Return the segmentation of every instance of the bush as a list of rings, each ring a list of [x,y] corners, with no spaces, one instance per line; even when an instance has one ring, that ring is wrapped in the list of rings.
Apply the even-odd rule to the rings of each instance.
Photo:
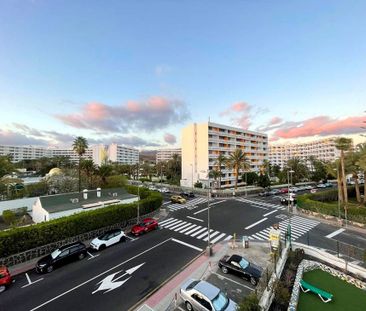
[[[237,310],[240,311],[261,311],[261,309],[259,305],[259,301],[257,296],[255,293],[251,293],[243,299],[239,306]]]
[[[94,230],[128,220],[137,216],[137,203],[121,204],[81,213],[26,227],[14,228],[10,230],[0,232],[0,258],[4,257],[37,247],[65,239]],[[140,200],[139,204],[140,216],[152,212],[160,207],[163,199],[160,193],[147,191],[146,197]]]
[[[3,221],[8,225],[9,225],[15,222],[16,218],[16,216],[15,212],[14,212],[10,210],[4,210],[2,214]]]
[[[194,185],[195,188],[202,188],[203,186],[202,182],[198,182],[198,180]]]
[[[106,179],[106,185],[103,187],[108,188],[118,188],[125,187],[125,186],[127,183],[127,179],[125,176],[119,175],[114,175],[112,176],[108,176]]]

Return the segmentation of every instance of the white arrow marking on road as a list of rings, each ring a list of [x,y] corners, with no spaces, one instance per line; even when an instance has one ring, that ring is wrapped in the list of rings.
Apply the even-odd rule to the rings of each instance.
[[[101,281],[96,284],[100,284],[99,288],[92,292],[92,294],[96,293],[96,292],[105,290],[104,294],[109,292],[121,286],[131,278],[131,277],[128,278],[122,281],[118,282],[116,281],[127,275],[131,275],[143,265],[146,263],[143,263],[127,270],[126,270],[124,274],[114,279],[115,275],[116,275],[122,271],[123,270],[121,270],[106,277]]]

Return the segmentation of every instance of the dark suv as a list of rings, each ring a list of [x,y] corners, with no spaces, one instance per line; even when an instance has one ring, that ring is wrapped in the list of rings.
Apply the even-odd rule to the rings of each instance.
[[[192,198],[195,197],[194,193],[192,192],[182,192],[181,191],[180,196],[188,198]]]
[[[53,269],[64,265],[76,260],[81,260],[86,257],[87,251],[85,244],[81,242],[76,242],[71,244],[65,245],[55,250],[50,254],[42,258],[37,262],[36,267],[36,271],[39,273],[43,273],[47,272],[49,273],[53,271]]]

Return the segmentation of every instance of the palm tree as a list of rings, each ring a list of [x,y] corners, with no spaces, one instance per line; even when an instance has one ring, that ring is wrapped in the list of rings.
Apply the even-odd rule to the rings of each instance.
[[[360,158],[361,154],[358,152],[352,152],[354,151],[347,153],[345,160],[346,171],[351,173],[354,181],[355,185],[356,198],[358,203],[361,203],[361,199],[359,183],[358,178],[359,167],[358,164],[357,164]]]
[[[340,137],[335,140],[335,145],[337,149],[341,151],[340,161],[341,167],[341,179],[343,186],[343,195],[345,207],[346,210],[348,203],[348,197],[346,179],[345,173],[345,169],[344,156],[345,158],[344,152],[349,150],[351,147],[352,143],[352,139],[344,138],[345,137]]]
[[[111,175],[113,171],[113,167],[111,165],[107,164],[102,164],[99,168],[98,173],[101,178],[102,178],[102,184],[105,185],[106,185],[106,178]]]
[[[338,198],[341,204],[342,204],[344,200],[343,197],[342,184],[340,171],[341,171],[340,165],[340,161],[338,160],[337,160],[333,162],[327,162],[326,165],[326,170],[327,174],[335,178],[337,178]]]
[[[356,165],[363,171],[364,177],[364,181],[366,178],[366,143],[357,144],[358,152],[360,155],[360,157],[356,163]],[[364,182],[364,193],[363,202],[365,205],[366,201],[366,182]]]
[[[209,172],[209,177],[214,179],[216,182],[219,177],[220,180],[221,176],[221,172],[217,170],[212,170],[210,171]]]
[[[232,153],[230,154],[228,160],[227,158],[226,163],[227,167],[234,170],[235,180],[235,191],[237,188],[237,184],[238,182],[239,172],[242,168],[243,169],[245,170],[250,168],[250,163],[249,161],[241,149],[237,149]]]
[[[88,147],[88,145],[87,141],[84,137],[78,136],[74,141],[72,147],[73,145],[73,149],[79,156],[78,166],[79,180],[79,193],[81,190],[81,169],[80,164],[82,155],[85,154]]]
[[[92,183],[92,177],[97,170],[97,166],[94,164],[93,160],[89,159],[85,159],[80,162],[81,169],[85,174],[87,178],[88,184],[88,188],[90,188]]]
[[[216,160],[214,164],[215,165],[219,168],[218,169],[217,171],[220,173],[219,178],[219,189],[221,189],[221,180],[222,174],[221,167],[225,164],[227,160],[225,156],[221,153],[220,153]]]
[[[286,171],[286,174],[288,169],[293,171],[292,178],[292,183],[295,184],[301,180],[302,179],[306,178],[308,175],[308,169],[307,167],[302,161],[299,157],[295,157],[290,159],[287,161],[287,168],[284,169],[285,173]]]

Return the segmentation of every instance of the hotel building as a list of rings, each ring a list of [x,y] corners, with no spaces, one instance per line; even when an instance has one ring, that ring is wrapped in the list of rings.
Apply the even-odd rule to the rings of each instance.
[[[207,186],[208,184],[207,172],[217,168],[216,161],[218,156],[221,154],[227,157],[238,148],[242,149],[251,164],[251,171],[258,171],[264,160],[268,159],[268,138],[266,134],[241,129],[224,125],[209,122],[200,124],[191,124],[182,130],[182,173],[181,186],[192,187],[198,180]],[[221,170],[223,175],[221,179],[221,188],[227,188],[233,187],[235,182],[235,176],[233,171],[222,166]],[[239,175],[239,186],[244,184]],[[213,185],[211,179],[209,184]]]
[[[292,144],[270,145],[269,148],[269,160],[272,165],[278,165],[283,169],[286,165],[288,160],[292,158],[297,157],[305,161],[311,156],[313,156],[319,160],[326,161],[334,161],[340,157],[340,151],[336,149],[335,142],[335,137],[331,137],[333,138],[328,138],[305,143],[297,144]]]
[[[172,159],[173,155],[176,154],[180,157],[182,153],[182,149],[180,148],[170,148],[168,149],[161,149],[157,150],[156,157],[156,163],[161,162],[170,161],[168,160]]]

